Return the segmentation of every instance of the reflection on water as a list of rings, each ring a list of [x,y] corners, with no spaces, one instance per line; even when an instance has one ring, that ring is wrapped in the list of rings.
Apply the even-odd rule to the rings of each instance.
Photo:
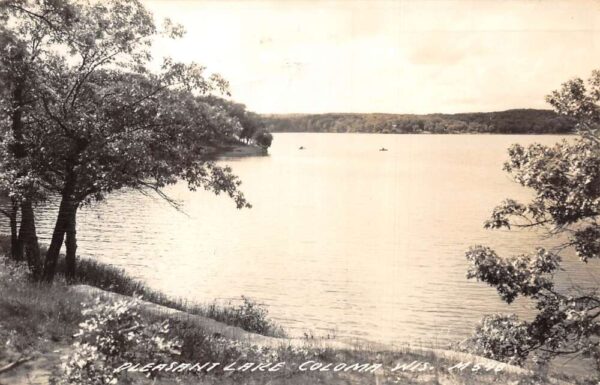
[[[293,334],[311,330],[316,334],[334,334],[388,342],[414,342],[425,340],[440,343],[463,339],[484,313],[509,311],[527,315],[529,305],[521,300],[510,306],[503,304],[491,287],[465,279],[467,267],[463,253],[471,244],[487,244],[502,252],[525,252],[538,244],[539,235],[530,231],[520,233],[482,230],[482,224],[495,204],[507,197],[526,199],[529,193],[511,181],[501,169],[510,143],[555,142],[561,137],[543,136],[308,134],[276,134],[270,156],[227,160],[244,182],[242,188],[254,208],[240,211],[225,197],[215,197],[206,192],[188,192],[183,184],[168,189],[170,195],[184,202],[182,214],[161,201],[132,193],[113,195],[104,203],[83,210],[79,217],[79,254],[115,264],[161,291],[200,302],[249,296],[267,305],[271,314]],[[560,282],[597,283],[598,264],[584,265],[570,256]],[[49,239],[53,211],[39,210],[41,238]]]

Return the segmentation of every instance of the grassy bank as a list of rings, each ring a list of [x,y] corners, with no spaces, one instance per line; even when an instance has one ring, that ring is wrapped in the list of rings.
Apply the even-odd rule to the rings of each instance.
[[[274,322],[268,318],[266,311],[256,303],[250,299],[242,297],[239,305],[221,306],[214,303],[208,304],[196,304],[180,299],[170,297],[158,291],[152,289],[142,282],[131,277],[121,269],[89,259],[81,258],[78,262],[75,279],[75,283],[88,285],[123,295],[140,297],[146,301],[188,313],[207,317],[224,323],[228,325],[239,327],[247,331],[269,336],[281,337],[285,335],[283,329]],[[10,241],[9,237],[2,235],[0,239],[0,255],[6,254],[9,249]],[[61,279],[66,271],[64,255],[61,255],[57,265],[57,273]],[[43,249],[42,254],[47,250]]]
[[[214,303],[208,305],[191,303],[187,301],[170,297],[158,291],[152,289],[143,283],[130,277],[121,269],[88,259],[79,259],[76,277],[76,283],[90,285],[105,290],[128,296],[137,296],[147,301],[191,314],[204,316],[224,323],[228,325],[240,327],[245,330],[263,335],[281,337],[285,335],[283,329],[274,322],[268,318],[266,311],[251,299],[242,296],[240,305],[220,306]],[[62,274],[65,270],[64,259],[59,260],[58,271]]]
[[[416,352],[409,349],[383,350],[364,345],[347,348],[334,347],[326,341],[307,341],[305,346],[286,342],[291,340],[270,338],[275,344],[256,344],[242,338],[236,339],[206,328],[188,313],[151,312],[130,302],[108,297],[92,296],[71,289],[60,281],[51,286],[34,284],[27,280],[25,267],[1,260],[0,268],[0,347],[0,384],[51,383],[51,378],[59,384],[96,384],[71,374],[69,382],[65,378],[65,368],[76,368],[79,372],[90,371],[96,377],[107,364],[111,372],[125,362],[164,362],[193,363],[216,362],[221,364],[212,372],[181,371],[177,373],[153,372],[150,377],[142,373],[122,371],[117,376],[119,384],[268,384],[494,384],[543,384],[560,383],[544,377],[542,372],[530,375],[482,369],[474,371],[472,365],[463,369],[450,369],[459,362],[439,356],[434,352]],[[90,262],[82,265],[79,279],[131,293],[147,290],[129,280],[115,269]],[[246,363],[285,363],[278,371],[225,371],[223,367],[234,362],[237,367]],[[104,341],[121,341],[110,357],[98,358]],[[341,365],[382,365],[374,370],[358,371],[333,370],[336,366]],[[153,300],[183,306],[155,293]],[[91,353],[81,347],[89,343],[98,345],[98,350]],[[3,373],[1,368],[20,360],[27,360]],[[166,341],[177,341],[168,350],[157,352],[157,346],[170,346]],[[134,343],[126,341],[132,333],[138,333]],[[405,369],[391,370],[399,364],[406,364]],[[159,345],[149,343],[158,339]],[[329,370],[321,370],[329,364]],[[315,370],[309,369],[321,365]]]

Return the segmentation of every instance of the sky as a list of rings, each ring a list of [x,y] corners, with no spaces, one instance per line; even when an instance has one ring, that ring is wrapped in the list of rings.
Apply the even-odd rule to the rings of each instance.
[[[410,0],[380,1],[340,0],[334,1],[304,0],[254,1],[142,0],[159,21],[166,17],[185,26],[187,34],[179,40],[159,39],[153,48],[155,57],[169,56],[184,62],[196,62],[206,66],[208,72],[218,73],[229,81],[232,98],[258,113],[323,113],[327,112],[444,113],[495,111],[513,108],[550,108],[543,98],[567,80],[576,77],[587,78],[593,69],[600,68],[600,1],[575,0],[563,1],[450,0]]]

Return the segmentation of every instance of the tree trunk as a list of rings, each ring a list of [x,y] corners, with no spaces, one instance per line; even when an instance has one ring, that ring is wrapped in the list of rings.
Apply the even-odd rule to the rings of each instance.
[[[32,202],[26,199],[21,204],[21,224],[19,237],[20,237],[25,250],[25,256],[30,270],[35,280],[37,280],[41,277],[42,269],[40,250],[36,233],[35,220]]]
[[[70,210],[68,216],[66,227],[66,270],[65,274],[66,278],[68,284],[72,284],[75,280],[76,262],[76,251],[77,247],[76,240],[76,223],[77,205],[71,205]]]
[[[38,241],[36,233],[35,220],[32,202],[27,198],[21,202],[21,224],[18,239],[11,238],[11,245],[15,247],[13,256],[22,261],[24,253],[34,278],[39,279],[41,272],[41,259]],[[21,76],[15,83],[13,94],[12,132],[14,140],[11,150],[16,159],[21,159],[27,156],[27,152],[24,143],[23,107],[25,106],[25,94],[26,86],[25,77]],[[20,176],[27,174],[27,171],[19,171]],[[13,234],[13,224],[11,219],[11,237]],[[13,206],[19,204],[13,201]]]
[[[69,200],[62,197],[59,210],[52,237],[51,242],[46,254],[43,273],[43,280],[49,283],[53,281],[55,274],[56,267],[61,247],[63,243],[66,230],[66,224],[68,219],[67,210],[68,212],[67,201]]]
[[[71,232],[70,243],[67,247],[70,253],[69,258],[67,271],[67,275],[74,274],[74,270],[69,273],[69,268],[74,269],[75,265],[74,258],[75,250],[73,246],[75,243],[75,235],[74,231],[75,223],[75,215],[78,203],[74,198],[75,180],[75,176],[71,167],[67,167],[65,183],[63,190],[58,214],[53,233],[50,245],[46,254],[43,273],[43,280],[49,283],[53,281],[56,271],[56,267],[61,248],[67,231]]]
[[[27,154],[23,141],[23,127],[24,129],[23,120],[23,108],[25,104],[24,100],[25,98],[25,87],[26,87],[24,78],[21,78],[16,81],[15,88],[13,92],[13,113],[11,117],[12,123],[12,128],[11,126],[14,142],[11,146],[11,150],[16,159],[24,158]]]
[[[19,202],[13,199],[12,202],[10,215],[9,217],[11,233],[11,256],[13,260],[18,261],[23,260],[23,249],[22,244],[19,239],[17,217],[19,206]]]

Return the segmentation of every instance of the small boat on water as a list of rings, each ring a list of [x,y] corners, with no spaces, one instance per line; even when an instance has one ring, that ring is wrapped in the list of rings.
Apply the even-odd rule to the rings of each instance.
[[[384,147],[383,147],[378,150],[380,151],[388,151],[388,149]]]

